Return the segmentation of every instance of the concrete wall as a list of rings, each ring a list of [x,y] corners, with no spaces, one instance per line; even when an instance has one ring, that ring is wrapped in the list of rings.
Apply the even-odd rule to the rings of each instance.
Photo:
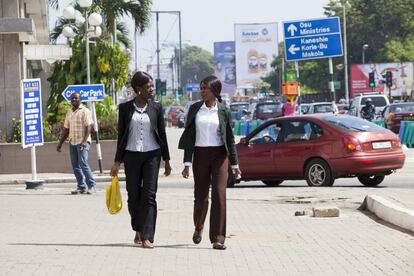
[[[73,172],[70,164],[69,147],[67,143],[62,146],[62,152],[57,152],[56,150],[57,142],[48,142],[42,146],[36,147],[37,169],[37,173],[69,173]],[[21,148],[21,144],[0,144],[0,174],[8,174],[31,173],[31,148],[23,149]],[[101,141],[101,145],[104,170],[109,170],[112,166],[115,155],[116,147],[116,141],[107,140]],[[96,152],[96,144],[92,143],[89,155],[89,163],[94,171],[100,170],[99,169]]]
[[[21,62],[21,48],[19,41],[18,34],[0,34],[0,136],[6,135],[10,137],[11,131],[11,119],[19,117],[20,103],[20,82],[21,70],[20,66]],[[19,5],[17,0],[0,0],[0,17],[19,18]]]
[[[0,36],[0,79],[0,130],[9,137],[11,133],[10,127],[12,118],[19,118],[20,102],[20,78],[21,74],[20,61],[20,50],[21,46],[19,45],[18,34],[4,34]]]

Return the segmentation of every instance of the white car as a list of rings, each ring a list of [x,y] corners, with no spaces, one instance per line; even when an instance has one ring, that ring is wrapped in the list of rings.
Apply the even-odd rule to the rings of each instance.
[[[375,94],[371,95],[363,95],[354,97],[351,102],[349,109],[347,113],[348,115],[352,115],[357,117],[361,117],[360,111],[365,105],[366,100],[369,98],[372,100],[372,104],[375,106],[375,110],[376,114],[381,114],[383,110],[386,106],[390,104],[389,101],[388,97],[382,94]]]
[[[304,111],[304,114],[309,114],[326,113],[334,113],[334,114],[338,113],[338,109],[335,103],[331,102],[318,102],[314,103],[310,103],[306,111],[306,113]]]

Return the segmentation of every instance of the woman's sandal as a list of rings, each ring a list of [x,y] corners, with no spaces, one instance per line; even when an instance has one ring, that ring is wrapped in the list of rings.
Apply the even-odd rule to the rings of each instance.
[[[144,240],[142,243],[143,248],[148,249],[153,249],[154,247],[153,243],[152,243],[148,240]]]
[[[138,245],[142,245],[142,242],[141,237],[139,232],[137,230],[134,240],[134,244]]]

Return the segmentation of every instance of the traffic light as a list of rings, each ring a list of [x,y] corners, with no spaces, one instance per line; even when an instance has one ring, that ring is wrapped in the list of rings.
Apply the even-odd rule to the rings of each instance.
[[[385,79],[386,85],[388,88],[392,87],[393,83],[392,77],[393,79],[392,73],[391,71],[387,71],[386,74]]]
[[[163,81],[159,79],[156,79],[156,93],[157,95],[166,96],[167,92],[166,81]]]
[[[370,72],[369,75],[369,86],[372,87],[370,88],[375,87],[375,74],[374,72]]]
[[[267,93],[266,88],[267,87],[262,87],[261,90],[261,96],[265,97]]]
[[[178,90],[178,96],[181,97],[183,96],[183,91],[182,87],[179,87]]]

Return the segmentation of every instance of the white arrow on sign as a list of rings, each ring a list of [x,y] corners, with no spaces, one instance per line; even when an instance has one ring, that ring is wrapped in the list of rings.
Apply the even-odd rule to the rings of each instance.
[[[292,24],[291,23],[287,29],[288,32],[290,32],[291,36],[294,36],[296,31],[297,31],[297,27],[294,25]]]
[[[300,50],[300,48],[296,47],[295,48],[295,44],[293,44],[289,47],[288,51],[293,55],[294,55],[297,53],[295,52]]]

